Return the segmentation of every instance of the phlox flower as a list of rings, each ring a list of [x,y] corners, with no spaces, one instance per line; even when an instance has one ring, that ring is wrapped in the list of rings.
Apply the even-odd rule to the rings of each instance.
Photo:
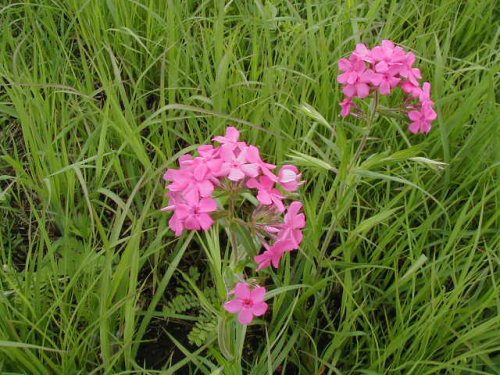
[[[169,221],[169,226],[174,232],[176,236],[180,236],[185,228],[184,225],[184,220],[176,214],[175,210],[178,204],[181,204],[184,200],[179,192],[170,192],[166,195],[169,197],[169,205],[161,209],[163,211],[173,211],[174,213]]]
[[[277,177],[270,171],[276,168],[276,166],[272,164],[265,162],[261,159],[259,149],[255,146],[251,145],[246,148],[246,158],[248,162],[254,164],[258,165],[260,172],[269,178],[273,181],[277,181]]]
[[[352,97],[346,97],[340,104],[342,109],[341,112],[341,116],[343,117],[347,117],[351,112],[351,111],[354,106],[354,102]]]
[[[256,270],[258,271],[271,265],[275,268],[279,268],[280,261],[285,252],[290,252],[288,251],[294,250],[295,246],[294,242],[289,239],[282,239],[277,241],[271,246],[265,244],[266,250],[261,254],[254,257],[254,259],[258,266]]]
[[[353,97],[356,96],[360,98],[364,98],[369,95],[370,90],[368,85],[369,81],[369,77],[366,74],[366,66],[363,60],[353,55],[348,59],[341,59],[339,62],[339,69],[344,72],[337,77],[338,82],[345,85],[343,89],[344,94],[349,97]]]
[[[221,149],[224,149],[233,151],[239,148],[245,147],[247,143],[239,141],[240,132],[236,128],[232,127],[228,127],[224,136],[217,136],[212,139],[222,144]]]
[[[168,169],[164,176],[164,180],[173,182],[166,187],[173,192],[180,192],[185,199],[192,202],[198,201],[200,197],[210,197],[214,190],[214,180],[213,180],[209,169],[203,162],[199,163],[194,161],[194,159],[185,160],[181,162],[181,166],[185,169]]]
[[[284,205],[282,201],[284,199],[284,195],[277,189],[274,186],[275,183],[268,177],[262,174],[258,180],[254,178],[249,179],[246,186],[250,188],[254,188],[258,190],[257,198],[260,203],[264,205],[274,205],[279,212],[285,211]]]
[[[370,63],[374,62],[371,56],[372,53],[370,49],[368,49],[366,45],[362,43],[358,43],[356,46],[355,50],[353,53],[353,55],[366,62]]]
[[[368,75],[370,81],[373,85],[378,87],[378,91],[383,95],[387,95],[391,93],[391,90],[399,84],[400,80],[397,76],[399,69],[398,67],[391,66],[383,72],[377,73],[370,70],[367,73],[367,77]]]
[[[303,239],[303,235],[302,230],[305,226],[305,215],[301,213],[302,203],[295,201],[290,204],[284,218],[284,223],[272,227],[273,231],[269,232],[275,236],[276,240],[270,247],[267,243],[262,243],[266,249],[263,253],[254,257],[254,259],[258,265],[257,270],[258,271],[271,265],[275,268],[279,267],[280,261],[285,252],[287,252],[298,249],[299,246]],[[279,231],[276,233],[276,228]]]
[[[246,283],[238,282],[234,290],[229,294],[234,294],[235,298],[229,301],[224,304],[224,309],[231,313],[238,314],[238,319],[240,323],[246,325],[251,323],[255,316],[260,316],[264,315],[268,308],[268,305],[265,301],[266,288],[258,286],[252,289]]]
[[[227,175],[228,171],[224,167],[224,163],[220,156],[220,148],[216,148],[211,145],[202,145],[198,147],[198,151],[200,156],[194,159],[195,163],[198,162],[204,164],[209,171],[214,177],[218,177]],[[197,172],[195,169],[194,171],[195,175]]]
[[[201,230],[199,229],[208,230],[212,226],[214,222],[209,213],[213,212],[217,210],[217,202],[212,198],[202,198],[197,202],[190,202],[186,204],[181,203],[176,205],[175,210],[175,214],[179,220],[183,221],[184,229],[193,230]]]
[[[414,98],[419,98],[420,95],[422,91],[421,87],[417,85],[412,84],[410,81],[404,81],[402,82],[401,83],[401,88],[405,93],[410,95]]]
[[[426,104],[428,104],[432,106],[435,105],[430,96],[431,86],[432,85],[428,82],[424,82],[426,83],[423,83],[422,89],[419,96],[419,99],[423,105]]]
[[[412,67],[415,62],[416,56],[410,51],[406,56],[401,66],[400,71],[400,75],[404,78],[406,78],[409,82],[415,86],[419,86],[419,80],[422,78],[420,69]]]
[[[236,157],[235,151],[229,148],[222,148],[221,151],[222,160],[224,161],[224,168],[228,170],[228,178],[232,181],[239,181],[245,178],[246,176],[251,177],[257,177],[259,173],[259,168],[258,164],[254,163],[249,163],[246,157],[247,153],[247,149],[245,146]]]
[[[161,210],[173,212],[168,225],[178,237],[185,230],[208,230],[214,225],[214,218],[220,218],[223,225],[241,224],[250,227],[249,233],[261,242],[265,249],[263,253],[253,258],[257,264],[257,271],[270,266],[279,267],[281,259],[285,253],[297,249],[303,239],[302,230],[305,225],[305,215],[301,213],[302,203],[294,202],[287,206],[287,192],[295,192],[302,183],[301,179],[302,175],[294,165],[283,165],[276,176],[273,172],[276,166],[262,160],[258,147],[239,141],[239,131],[233,127],[228,127],[224,136],[217,136],[213,138],[221,146],[201,145],[197,148],[198,156],[187,154],[179,157],[179,169],[170,168],[166,171],[163,177],[167,184],[168,205]],[[224,304],[224,310],[238,315],[239,323],[250,324],[256,316],[263,316],[269,307],[265,301],[266,289],[260,286],[252,287],[240,281],[229,295],[234,295],[233,299]],[[363,61],[358,58],[352,58],[352,71],[346,79],[347,85],[360,97],[366,94],[360,86],[366,72]],[[259,203],[247,217],[240,218],[239,212],[247,213],[247,205],[240,205],[250,192],[255,194]],[[219,215],[211,215],[219,209],[223,210]],[[349,106],[354,105],[351,97],[348,97]],[[231,257],[231,269],[235,259],[240,257]],[[244,210],[235,210],[242,206]],[[229,209],[223,207],[226,203]]]
[[[291,192],[296,191],[299,187],[301,183],[300,179],[301,175],[299,172],[297,167],[293,165],[284,165],[280,170],[278,176],[278,181],[281,186],[287,191]]]
[[[357,104],[353,101],[356,97],[363,98],[374,92],[384,95],[389,95],[396,87],[400,87],[407,96],[405,103],[406,108],[417,108],[407,113],[412,121],[409,130],[413,133],[426,133],[430,131],[433,122],[437,116],[430,94],[430,83],[426,82],[420,87],[422,76],[420,69],[414,66],[416,59],[415,53],[410,52],[406,53],[404,49],[387,40],[383,40],[381,44],[370,50],[365,44],[359,43],[350,56],[339,60],[339,70],[343,72],[338,75],[337,80],[343,85],[342,89],[346,97],[340,104],[342,117],[346,117],[352,112],[352,108]],[[408,103],[411,101],[418,101],[417,105]]]
[[[399,46],[395,46],[393,42],[388,40],[383,40],[380,46],[374,47],[371,52],[371,57],[374,62],[374,68],[375,72],[380,73],[386,72],[392,66],[401,66],[401,63],[406,59],[406,55],[403,49]]]
[[[296,201],[291,203],[284,217],[284,222],[278,235],[278,240],[290,240],[293,245],[293,249],[297,249],[302,241],[303,237],[302,229],[305,227],[305,215],[299,212],[303,206],[301,202]]]
[[[409,112],[408,116],[412,122],[409,127],[410,132],[415,133],[413,134],[420,133],[428,133],[431,129],[431,125],[432,121],[436,119],[437,115],[436,113],[430,104],[424,104],[419,111],[415,110]]]

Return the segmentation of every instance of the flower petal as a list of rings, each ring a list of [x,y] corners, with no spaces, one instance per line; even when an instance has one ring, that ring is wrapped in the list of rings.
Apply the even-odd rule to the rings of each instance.
[[[237,181],[241,180],[246,176],[240,168],[231,168],[228,178],[229,179],[233,181]]]
[[[224,307],[225,310],[231,313],[235,313],[239,312],[242,308],[242,301],[239,299],[235,299],[225,303],[223,307]]]
[[[244,173],[246,175],[250,177],[257,177],[259,173],[259,166],[256,164],[243,164],[242,166],[241,164],[241,169]]]
[[[364,83],[357,83],[355,86],[359,97],[361,98],[365,98],[366,97],[369,95],[370,89],[368,85]]]
[[[266,288],[265,287],[257,286],[251,292],[251,298],[254,304],[264,301],[266,290]]]
[[[251,323],[253,320],[253,314],[252,310],[246,309],[244,309],[240,311],[238,318],[239,318],[239,322],[246,325]]]
[[[208,180],[205,180],[198,183],[197,186],[201,197],[206,197],[210,196],[213,192],[214,191],[214,187],[212,183]]]
[[[261,316],[265,314],[268,308],[268,304],[264,302],[259,302],[261,303],[254,304],[253,309],[253,314],[256,316]]]
[[[206,230],[207,230],[212,226],[214,222],[213,220],[208,214],[204,213],[201,213],[197,215],[197,220],[201,229]]]
[[[250,298],[251,293],[249,288],[248,284],[240,282],[238,282],[235,288],[235,294],[238,298],[242,299],[246,299]]]
[[[202,198],[199,203],[198,208],[198,212],[205,213],[212,212],[217,210],[217,203],[214,199],[210,198]]]

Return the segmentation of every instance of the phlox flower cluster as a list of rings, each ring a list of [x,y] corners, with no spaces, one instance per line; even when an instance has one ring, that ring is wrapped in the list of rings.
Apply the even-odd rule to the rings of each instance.
[[[219,145],[203,145],[198,147],[196,156],[187,154],[179,158],[179,169],[168,169],[164,175],[164,179],[167,183],[167,196],[170,202],[161,210],[174,212],[169,221],[169,226],[178,237],[185,230],[207,230],[212,227],[216,219],[236,218],[247,226],[252,234],[259,240],[265,249],[263,253],[253,258],[257,264],[257,271],[270,266],[278,268],[281,259],[285,253],[298,249],[303,238],[302,230],[305,226],[305,216],[302,212],[302,202],[290,200],[290,196],[301,186],[301,175],[297,167],[292,165],[283,165],[278,172],[276,166],[262,160],[258,147],[239,140],[240,134],[236,128],[228,127],[224,136],[217,136],[212,139]],[[258,286],[252,290],[246,283],[238,283],[233,293],[237,297],[225,305],[226,310],[233,313],[239,312],[239,321],[244,324],[250,323],[254,316],[259,316],[265,313],[267,306],[263,301],[266,289]],[[245,193],[254,194],[259,203],[246,218],[243,212],[235,212],[235,201]]]
[[[413,133],[428,133],[431,129],[432,123],[437,117],[430,95],[431,86],[429,82],[420,83],[422,78],[420,69],[414,66],[417,57],[411,52],[407,52],[399,46],[388,40],[383,40],[381,44],[371,49],[361,43],[357,45],[353,53],[348,58],[339,59],[339,68],[343,73],[339,74],[336,80],[343,85],[343,93],[347,96],[340,104],[342,109],[340,114],[344,117],[348,116],[356,105],[354,98],[364,99],[376,91],[381,95],[389,95],[396,87],[400,87],[403,91],[414,104],[409,107],[408,116],[411,121],[409,129]]]

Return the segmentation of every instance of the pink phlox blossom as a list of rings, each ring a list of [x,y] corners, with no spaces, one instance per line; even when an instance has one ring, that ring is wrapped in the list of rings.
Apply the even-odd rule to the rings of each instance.
[[[236,128],[232,127],[228,127],[224,136],[217,136],[212,139],[222,144],[221,149],[225,150],[224,149],[233,151],[237,149],[240,149],[246,146],[246,143],[239,141],[240,132]]]
[[[220,156],[220,147],[214,147],[211,145],[202,145],[198,147],[198,150],[200,157],[195,159],[203,161],[208,169],[214,177],[218,177],[227,175],[228,171],[224,169],[224,162]]]
[[[422,104],[429,104],[433,107],[434,103],[431,98],[431,84],[428,82],[424,82],[422,86],[422,89],[419,96],[419,100],[420,100]]]
[[[250,188],[258,189],[257,199],[261,204],[266,205],[274,205],[279,212],[285,211],[284,205],[282,201],[285,197],[279,190],[274,187],[275,183],[268,177],[264,175],[261,175],[258,180],[254,178],[248,179],[246,186]]]
[[[356,97],[363,98],[375,92],[385,95],[390,94],[396,87],[400,87],[407,96],[404,106],[411,109],[412,114],[408,114],[413,122],[409,128],[412,133],[427,133],[431,128],[432,121],[436,118],[436,114],[430,92],[430,83],[426,82],[421,86],[419,81],[423,78],[420,69],[414,66],[416,59],[415,53],[410,52],[406,53],[404,49],[388,40],[383,40],[381,44],[370,50],[365,44],[359,43],[350,56],[339,60],[339,68],[342,72],[336,79],[343,85],[342,90],[346,97],[340,102],[342,118],[351,114],[356,104],[354,100]],[[418,100],[419,104],[410,103]]]
[[[302,229],[305,227],[305,215],[299,212],[303,206],[301,202],[295,201],[289,205],[287,212],[284,217],[284,222],[281,226],[281,229],[278,235],[278,240],[290,240],[293,244],[293,249],[297,249],[302,241],[303,237]]]
[[[268,304],[264,302],[266,291],[265,287],[257,286],[251,290],[247,283],[238,282],[234,290],[229,294],[234,294],[235,298],[229,301],[224,304],[224,309],[231,313],[238,314],[238,319],[240,323],[246,325],[251,323],[255,316],[261,316],[265,314],[268,308]]]
[[[341,115],[342,117],[346,117],[351,113],[352,109],[355,105],[352,97],[347,97],[340,103],[341,109]]]
[[[383,95],[387,95],[391,93],[391,90],[399,84],[400,80],[397,76],[399,69],[398,67],[390,66],[388,69],[380,73],[376,73],[370,70],[367,73],[368,78],[369,76],[370,81],[373,85],[378,87],[378,91]]]
[[[382,73],[387,71],[391,67],[400,67],[405,59],[406,55],[403,49],[399,46],[395,46],[393,42],[388,40],[383,40],[381,45],[373,48],[371,52],[371,57],[374,62],[374,71],[378,73]]]
[[[366,45],[362,43],[358,43],[356,46],[355,50],[353,53],[353,55],[369,63],[372,63],[373,61],[371,54],[372,53],[370,49],[368,49]]]
[[[264,244],[264,247],[267,249],[263,253],[254,257],[254,259],[258,266],[256,270],[258,271],[271,265],[275,268],[278,268],[282,257],[285,253],[294,250],[295,245],[292,239],[279,239],[271,246]]]
[[[432,126],[432,121],[437,118],[437,114],[429,103],[422,105],[419,111],[413,110],[408,113],[408,116],[412,122],[409,126],[409,131],[415,134],[418,133],[427,133],[431,130]]]
[[[400,84],[401,88],[405,93],[410,95],[414,98],[419,98],[420,95],[422,91],[421,87],[417,85],[417,86],[413,84],[409,81],[404,81]]]
[[[366,74],[366,67],[365,62],[356,56],[352,55],[347,59],[341,59],[339,62],[339,69],[344,72],[337,77],[338,82],[345,85],[343,89],[344,94],[349,97],[353,97],[356,96],[360,98],[364,98],[368,96],[370,91],[368,84],[370,82],[369,78]]]
[[[172,181],[173,182],[166,187],[173,192],[181,192],[183,196],[187,201],[196,202],[202,197],[207,197],[211,196],[214,190],[214,181],[211,177],[209,170],[205,164],[193,159],[189,160],[190,166],[185,164],[189,161],[184,160],[183,163],[184,168],[179,170],[173,169],[168,169],[163,178],[168,181]]]
[[[280,170],[278,176],[278,183],[282,186],[284,190],[291,192],[296,191],[302,183],[300,180],[301,176],[297,167],[293,165],[283,165]]]
[[[276,268],[278,268],[283,253],[275,251],[267,250],[264,252],[254,257],[254,259],[257,264],[256,272],[257,271],[259,271],[272,265]]]
[[[175,209],[175,214],[178,219],[183,221],[184,228],[190,230],[201,230],[199,229],[208,230],[213,225],[214,221],[209,214],[217,210],[217,202],[212,198],[202,198],[197,202],[191,202],[176,204]]]
[[[255,146],[251,145],[246,148],[246,157],[248,162],[254,164],[258,165],[261,173],[265,175],[273,181],[277,181],[277,177],[270,171],[276,168],[276,166],[272,164],[264,162],[261,158],[259,149]]]
[[[409,52],[401,66],[400,73],[402,77],[407,79],[409,82],[415,86],[419,86],[419,80],[422,78],[420,69],[412,67],[416,59],[415,55],[411,52]]]
[[[176,236],[180,236],[185,228],[184,225],[184,220],[176,214],[176,208],[178,204],[185,202],[180,193],[176,192],[170,192],[166,194],[169,198],[169,205],[161,209],[163,211],[172,211],[174,212],[172,216],[169,221],[169,226],[174,232]]]
[[[245,147],[236,154],[235,155],[235,150],[228,148],[221,148],[221,155],[224,162],[224,167],[228,172],[228,178],[232,181],[239,181],[247,177],[257,177],[259,173],[259,165],[254,163],[249,163],[246,156],[247,154],[247,148]]]

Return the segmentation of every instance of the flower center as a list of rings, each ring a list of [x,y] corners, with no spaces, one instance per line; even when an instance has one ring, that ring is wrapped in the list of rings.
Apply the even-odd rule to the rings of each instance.
[[[243,299],[242,303],[244,308],[245,307],[248,308],[253,306],[253,304],[252,300],[247,298],[248,299]]]

